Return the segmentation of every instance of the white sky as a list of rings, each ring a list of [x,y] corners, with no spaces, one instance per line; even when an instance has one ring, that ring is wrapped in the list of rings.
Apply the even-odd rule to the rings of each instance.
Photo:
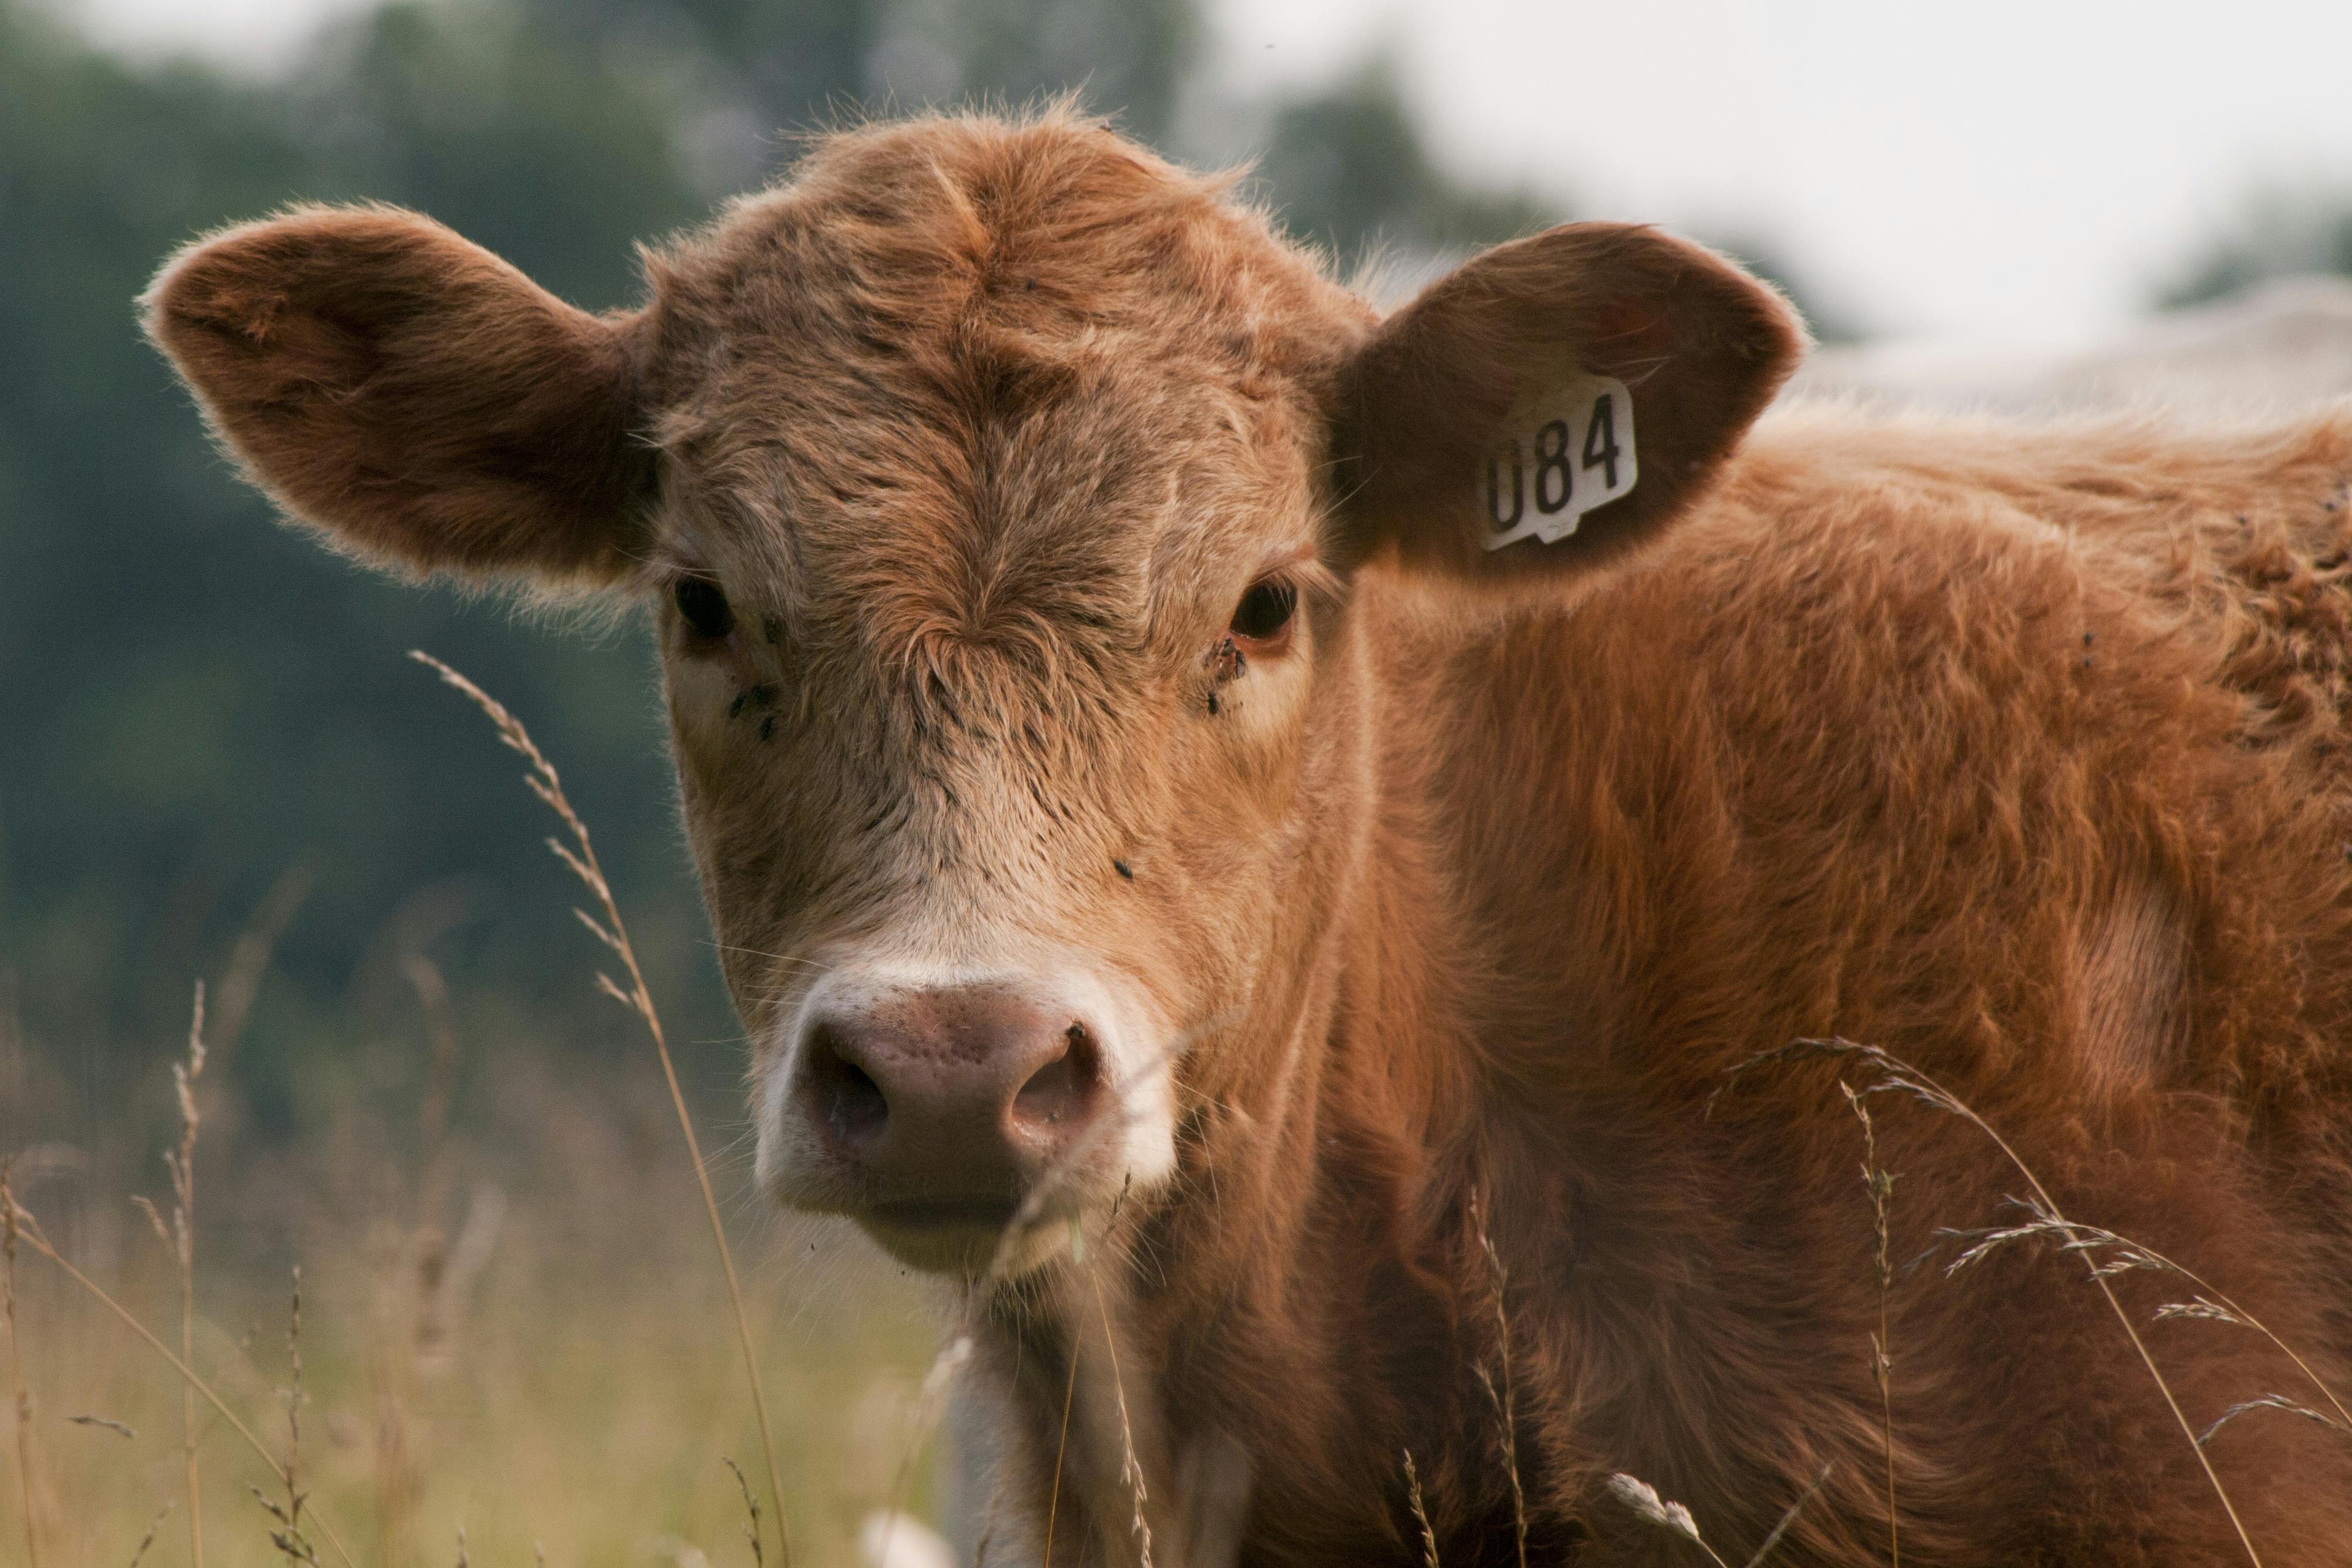
[[[2345,0],[1987,0],[1932,9],[1904,0],[1209,0],[1223,76],[1245,89],[1320,84],[1387,47],[1446,164],[1557,192],[1579,216],[1651,219],[1765,238],[1824,295],[1885,330],[2046,342],[2074,337],[2130,312],[2196,241],[2237,216],[2239,195],[2258,181],[2352,183],[2352,4]],[[68,0],[95,32],[144,53],[181,46],[247,68],[280,59],[310,25],[366,0]]]

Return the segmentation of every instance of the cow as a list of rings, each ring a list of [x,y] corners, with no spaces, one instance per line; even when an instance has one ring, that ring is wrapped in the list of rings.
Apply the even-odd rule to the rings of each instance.
[[[158,275],[143,319],[246,476],[338,548],[390,570],[642,604],[657,639],[683,816],[751,1055],[759,1184],[787,1206],[851,1218],[907,1267],[938,1275],[992,1452],[984,1514],[992,1561],[1496,1563],[1697,1562],[1684,1520],[1736,1563],[1786,1519],[1774,1563],[2322,1563],[2352,1561],[2352,1447],[2282,1409],[2352,1382],[2352,774],[2347,743],[2352,409],[2196,429],[2142,416],[2035,426],[1769,405],[1805,346],[1789,305],[1723,258],[1650,226],[1576,223],[1489,249],[1382,315],[1235,191],[1062,110],[872,124],[820,139],[783,181],[645,256],[641,308],[588,315],[428,218],[386,206],[302,207],[192,243]],[[2038,1180],[2043,1231],[1979,1247],[2027,1188]],[[2200,1282],[2137,1260],[2053,1215],[2153,1247]]]

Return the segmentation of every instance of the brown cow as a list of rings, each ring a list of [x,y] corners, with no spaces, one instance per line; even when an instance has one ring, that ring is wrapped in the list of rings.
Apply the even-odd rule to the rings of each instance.
[[[305,209],[205,239],[164,270],[147,318],[229,448],[291,516],[394,568],[634,595],[655,607],[686,817],[754,1058],[761,1181],[786,1204],[853,1215],[899,1258],[958,1279],[1003,1432],[993,1549],[1089,1563],[1217,1557],[1255,1563],[1423,1561],[1407,1451],[1442,1563],[1695,1561],[1607,1479],[1626,1471],[1683,1503],[1736,1563],[1827,1465],[1776,1562],[1880,1562],[1892,1494],[1911,1563],[2232,1562],[2239,1538],[2183,1431],[2265,1394],[2326,1405],[2270,1341],[2231,1323],[2153,1316],[2196,1288],[2142,1269],[2112,1283],[2179,1404],[2177,1416],[2075,1255],[2021,1242],[1947,1279],[1934,1229],[1991,1224],[2023,1181],[1974,1126],[1892,1095],[1870,1101],[1893,1187],[1886,1401],[1873,1376],[1882,1299],[1860,1127],[1836,1089],[1877,1081],[1866,1062],[1815,1055],[1726,1075],[1755,1053],[1832,1032],[1900,1053],[1969,1100],[2074,1215],[2161,1247],[2254,1314],[2340,1392],[2352,1357],[2352,776],[2346,764],[2348,411],[2276,429],[1885,423],[1834,410],[1758,418],[1801,347],[1787,307],[1716,256],[1640,226],[1573,225],[1488,252],[1384,321],[1244,206],[1098,127],[1055,114],[1029,122],[936,118],[827,140],[786,183],[648,258],[645,309],[592,318],[427,219],[387,208]],[[2352,1446],[2271,1409],[2224,1427],[2204,1455],[2270,1564],[2352,1561]]]

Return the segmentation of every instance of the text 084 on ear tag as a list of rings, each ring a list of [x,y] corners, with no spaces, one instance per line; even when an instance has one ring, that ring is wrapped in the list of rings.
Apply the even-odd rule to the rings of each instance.
[[[1549,544],[1575,533],[1583,514],[1632,491],[1638,478],[1632,400],[1623,383],[1605,376],[1574,374],[1522,397],[1506,419],[1501,440],[1475,477],[1486,522],[1484,543],[1490,552],[1530,536]]]

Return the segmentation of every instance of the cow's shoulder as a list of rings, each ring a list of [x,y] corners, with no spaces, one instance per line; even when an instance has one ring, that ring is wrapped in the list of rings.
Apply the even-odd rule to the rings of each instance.
[[[2352,597],[2344,585],[2342,456],[2352,449],[2352,417],[2335,416],[2274,429],[2190,435],[2141,421],[2057,429],[1874,419],[1834,411],[1768,420],[1721,485],[1658,547],[1574,595],[1434,618],[1412,707],[1425,721],[1475,910],[1506,973],[1559,974],[1594,1002],[1578,1026],[1622,1040],[1686,1032],[1731,1052],[1809,1033],[1874,1031],[1971,1079],[2042,1060],[2034,1078],[2114,1091],[2322,1072],[2352,1007],[2326,968],[2352,963],[2351,795],[2340,746]]]

